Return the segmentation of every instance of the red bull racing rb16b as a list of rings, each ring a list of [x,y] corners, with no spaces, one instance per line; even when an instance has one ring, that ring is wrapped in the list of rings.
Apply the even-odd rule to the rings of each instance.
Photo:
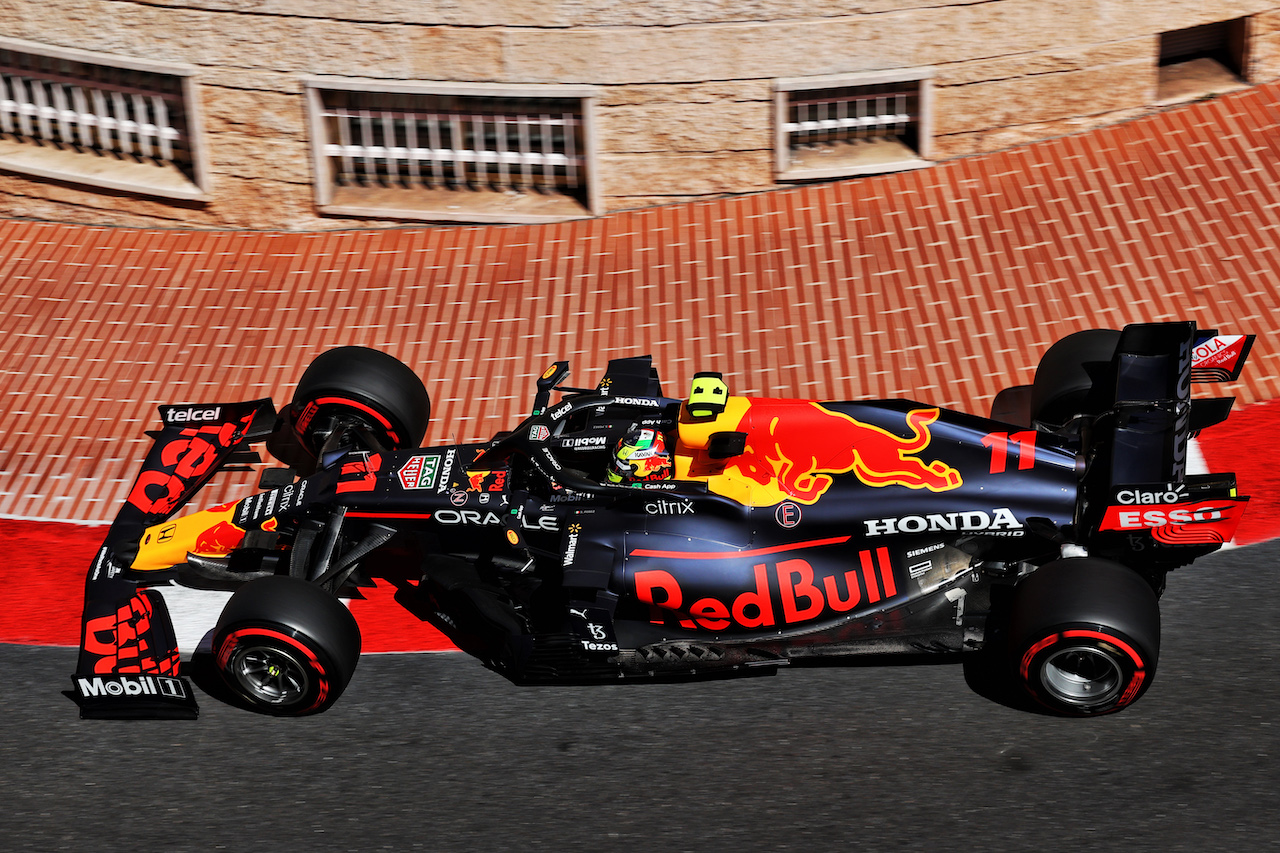
[[[271,401],[162,406],[152,449],[89,572],[75,689],[83,716],[192,716],[197,712],[188,673],[206,671],[229,701],[267,714],[300,715],[323,711],[340,697],[361,654],[359,627],[341,600],[381,576],[397,584],[397,600],[461,648],[516,683],[583,683],[757,674],[804,662],[861,656],[946,654],[981,661],[1030,708],[1074,717],[1109,713],[1133,704],[1154,681],[1160,642],[1159,598],[1168,573],[1231,540],[1247,499],[1237,494],[1234,474],[1188,471],[1189,438],[1227,416],[1232,398],[1191,399],[1192,383],[1238,379],[1253,336],[1218,334],[1181,321],[1075,333],[1047,350],[1031,384],[1004,390],[988,419],[910,401],[827,402],[735,396],[719,374],[697,373],[684,400],[665,396],[649,357],[615,359],[595,389],[565,388],[569,364],[559,361],[538,378],[531,416],[487,443],[419,448],[430,415],[427,391],[413,371],[385,353],[351,346],[325,352],[304,372],[291,402],[278,412]],[[203,647],[183,671],[160,588],[169,582],[235,589]],[[177,513],[218,471],[261,459],[249,446],[260,442],[284,465],[263,470],[259,494],[184,516]]]

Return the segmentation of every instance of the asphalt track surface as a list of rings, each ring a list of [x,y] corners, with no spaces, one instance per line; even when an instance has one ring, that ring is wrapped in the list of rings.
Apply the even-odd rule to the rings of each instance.
[[[1165,640],[1153,689],[1129,711],[1096,720],[1062,720],[1015,710],[975,694],[956,665],[796,669],[771,677],[690,685],[516,688],[459,653],[367,656],[343,699],[328,714],[281,721],[238,710],[203,695],[199,721],[81,721],[66,695],[76,652],[65,648],[0,645],[0,836],[7,850],[600,850],[697,851],[812,850],[1252,850],[1273,846],[1280,822],[1275,806],[1280,709],[1277,562],[1280,542],[1213,555],[1172,575],[1163,603]]]

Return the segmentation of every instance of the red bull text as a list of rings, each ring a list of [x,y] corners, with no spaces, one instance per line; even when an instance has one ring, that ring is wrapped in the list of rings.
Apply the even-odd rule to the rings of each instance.
[[[750,587],[728,596],[694,595],[684,588],[674,574],[662,569],[637,571],[634,576],[636,598],[650,606],[650,622],[654,624],[676,624],[685,629],[727,632],[793,625],[843,616],[861,609],[873,608],[898,595],[898,585],[888,548],[858,551],[853,565],[844,570],[823,574],[806,559],[798,558],[752,564]],[[636,551],[631,556],[676,556]]]

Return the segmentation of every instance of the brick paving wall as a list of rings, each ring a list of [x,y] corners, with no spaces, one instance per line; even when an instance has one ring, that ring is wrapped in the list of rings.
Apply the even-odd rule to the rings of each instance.
[[[307,361],[331,345],[359,344],[388,349],[423,374],[436,406],[427,442],[479,440],[519,419],[531,400],[533,379],[551,359],[570,358],[578,383],[593,383],[609,357],[652,352],[670,394],[681,395],[696,369],[722,370],[735,393],[853,399],[905,395],[982,414],[1001,386],[1030,381],[1037,357],[1050,342],[1077,329],[1183,317],[1261,336],[1244,381],[1223,391],[1250,403],[1280,397],[1276,354],[1280,205],[1280,86],[1264,86],[1116,126],[910,173],[609,215],[595,220],[539,226],[425,228],[297,234],[114,229],[10,220],[0,224],[0,516],[97,521],[109,519],[131,482],[158,404],[272,397],[282,403]],[[220,500],[243,493],[243,480],[210,495]]]

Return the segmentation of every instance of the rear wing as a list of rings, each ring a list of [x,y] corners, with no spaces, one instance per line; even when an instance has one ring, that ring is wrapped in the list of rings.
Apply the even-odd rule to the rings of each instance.
[[[1101,413],[1082,434],[1089,466],[1085,477],[1084,528],[1125,543],[1130,550],[1176,546],[1218,546],[1232,539],[1248,498],[1238,497],[1234,473],[1191,474],[1188,469],[1190,439],[1201,430],[1226,419],[1234,401],[1232,397],[1192,399],[1192,383],[1238,380],[1255,338],[1251,335],[1223,335],[1214,330],[1197,330],[1194,322],[1129,325],[1122,331],[1113,358],[1094,388]]]
[[[178,674],[179,658],[173,628],[162,597],[153,590],[140,589],[126,572],[137,556],[139,539],[147,528],[171,517],[219,471],[239,462],[259,461],[257,454],[243,448],[249,443],[266,439],[274,430],[277,415],[270,399],[230,404],[169,405],[158,408],[164,428],[147,434],[154,440],[126,500],[112,524],[86,578],[80,650],[76,671],[72,678],[76,700],[85,718],[193,718],[199,713],[190,684]]]
[[[1239,376],[1253,343],[1254,335],[1221,336],[1216,330],[1198,331],[1194,322],[1127,325],[1122,332],[1109,368],[1096,390],[1107,395],[1108,416],[1099,417],[1092,440],[1108,468],[1108,480],[1112,486],[1137,483],[1180,482],[1186,478],[1189,439],[1201,430],[1227,418],[1235,398],[1191,399],[1191,384],[1201,382],[1235,381]]]

